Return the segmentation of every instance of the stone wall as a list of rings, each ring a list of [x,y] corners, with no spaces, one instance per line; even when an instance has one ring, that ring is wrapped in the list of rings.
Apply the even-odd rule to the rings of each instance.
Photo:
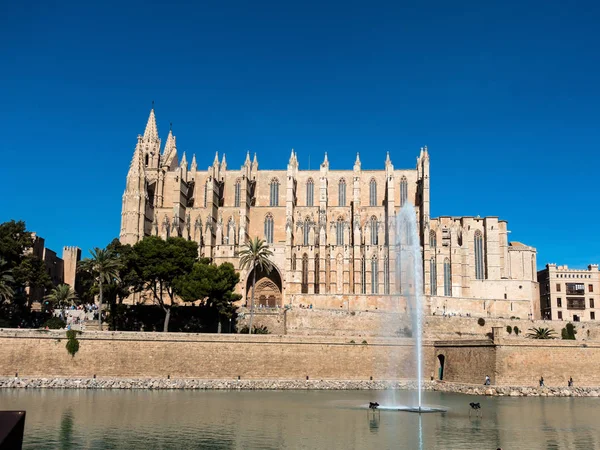
[[[456,341],[436,342],[436,349],[435,353],[436,363],[436,371],[434,374],[434,379],[440,379],[440,369],[443,365],[443,381],[466,383],[483,384],[486,375],[490,376],[492,383],[496,384],[496,348],[492,342],[478,341],[468,341]]]
[[[216,379],[248,378],[261,379],[302,379],[311,378],[356,380],[413,378],[415,371],[412,341],[408,339],[371,339],[367,341],[333,337],[191,334],[177,333],[85,332],[79,336],[80,348],[73,358],[66,352],[65,332],[17,330],[0,331],[0,376],[35,376],[50,377],[54,376],[149,377],[166,377]],[[433,346],[429,343],[424,350],[428,361],[433,361]],[[425,371],[432,370],[427,363]]]

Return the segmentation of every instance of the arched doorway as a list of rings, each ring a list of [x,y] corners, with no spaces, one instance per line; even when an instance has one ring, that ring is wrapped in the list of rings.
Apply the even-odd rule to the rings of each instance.
[[[445,356],[443,354],[439,354],[437,358],[438,360],[438,378],[439,380],[443,380],[444,372]]]
[[[275,266],[268,274],[259,268],[257,269],[256,276],[256,290],[254,298],[255,308],[273,308],[282,306],[282,282],[281,277],[277,268]],[[253,273],[252,271],[247,275],[246,288],[246,300],[249,307],[251,305],[253,277]]]

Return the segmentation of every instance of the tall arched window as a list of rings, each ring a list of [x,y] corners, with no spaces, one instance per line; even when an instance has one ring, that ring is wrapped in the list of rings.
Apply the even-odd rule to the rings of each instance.
[[[371,239],[371,245],[377,245],[378,243],[378,227],[377,218],[374,216],[372,216],[369,222],[370,231]]]
[[[291,264],[293,272],[294,271],[298,269],[296,269],[297,265],[296,260],[296,256],[297,255],[293,254]]]
[[[301,289],[301,293],[308,293],[308,255],[304,254],[302,258],[302,276]]]
[[[377,184],[375,179],[371,179],[370,184],[369,182],[370,203],[369,201],[370,206],[377,206]]]
[[[391,294],[390,293],[390,282],[389,263],[389,259],[387,255],[386,254],[384,261],[384,293],[387,295]]]
[[[341,246],[345,245],[344,244],[344,224],[343,219],[344,218],[340,217],[337,219],[336,226],[336,245]]]
[[[308,216],[304,221],[303,226],[303,237],[304,245],[307,246],[309,245],[310,224]]]
[[[236,180],[235,187],[235,197],[234,206],[236,207],[240,207],[241,201],[241,184],[240,180]]]
[[[275,178],[271,180],[270,187],[270,206],[278,206],[279,192],[279,181]]]
[[[430,279],[431,295],[437,295],[437,275],[436,260],[434,256],[430,260]]]
[[[364,256],[361,260],[361,292],[362,294],[366,294],[366,259]]]
[[[339,206],[346,206],[346,183],[345,179],[341,178],[339,182],[338,187],[338,200]]]
[[[205,183],[204,188],[204,205],[205,209],[207,207],[208,191],[208,179]]]
[[[273,230],[274,232],[273,218],[271,214],[268,214],[265,219],[264,228],[265,239],[268,244],[272,244],[273,242]]]
[[[312,178],[309,178],[306,185],[306,205],[309,206],[314,206],[314,182]]]
[[[445,258],[444,263],[444,295],[447,296],[452,296],[452,281],[451,266],[449,258]]]
[[[476,279],[485,279],[484,255],[483,252],[483,237],[481,231],[477,230],[475,233],[474,242],[475,264],[475,269]]]
[[[371,293],[373,294],[377,294],[378,292],[378,260],[376,256],[373,256],[372,260],[371,261],[371,277],[372,281],[371,286]]]
[[[400,206],[402,207],[405,203],[408,197],[408,184],[407,180],[405,176],[402,176],[400,184]]]
[[[319,273],[320,271],[319,254],[315,254],[315,269],[314,288],[314,292],[315,294],[319,294],[320,290],[319,286],[320,280],[320,275]]]
[[[432,230],[431,232],[430,230],[429,242],[430,240],[429,244],[432,249],[435,249],[437,245],[437,243],[436,232]]]

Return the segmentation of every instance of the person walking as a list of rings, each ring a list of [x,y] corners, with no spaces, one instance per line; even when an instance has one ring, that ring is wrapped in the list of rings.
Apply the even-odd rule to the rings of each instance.
[[[484,385],[489,386],[491,384],[491,380],[488,374],[487,376],[486,374],[485,379]]]
[[[542,376],[539,381],[539,383],[540,387],[544,387],[544,381],[543,376]]]

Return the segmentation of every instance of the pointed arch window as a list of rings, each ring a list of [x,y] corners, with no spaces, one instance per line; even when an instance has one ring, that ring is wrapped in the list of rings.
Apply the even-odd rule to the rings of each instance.
[[[308,217],[304,220],[303,227],[303,241],[305,246],[308,246],[309,244],[310,223],[310,222]]]
[[[236,207],[240,207],[241,201],[241,181],[238,179],[235,184],[235,197],[234,206]]]
[[[338,189],[338,204],[343,207],[346,206],[346,182],[344,178],[343,178],[339,180]]]
[[[370,206],[377,206],[377,184],[375,179],[371,179],[369,185],[370,203],[369,201]]]
[[[387,255],[384,259],[384,293],[387,295],[391,294],[390,293],[390,282],[389,263],[389,259]]]
[[[445,258],[444,263],[444,295],[447,296],[452,296],[452,277],[450,260],[447,258]]]
[[[437,245],[437,241],[436,232],[432,230],[431,232],[430,230],[429,240],[429,244],[432,249],[435,249]]]
[[[309,178],[306,185],[306,205],[310,207],[314,206],[314,182],[312,178]]]
[[[484,253],[483,250],[483,237],[481,231],[477,230],[475,233],[474,240],[475,267],[476,279],[485,279]]]
[[[273,216],[270,214],[268,214],[265,219],[264,225],[264,229],[265,239],[268,244],[272,244],[273,242],[273,237],[274,225]]]
[[[337,219],[336,226],[336,245],[341,246],[345,245],[344,244],[344,224],[343,219],[344,218],[340,217]]]
[[[208,179],[205,183],[204,188],[204,208],[208,207],[207,206],[208,201]]]
[[[291,264],[293,272],[294,271],[298,269],[296,269],[297,265],[296,260],[296,256],[297,255],[293,254]]]
[[[304,254],[302,258],[302,274],[301,289],[301,293],[308,293],[308,255]]]
[[[405,176],[402,176],[400,184],[400,204],[401,208],[405,204],[408,197],[408,184],[407,180]]]
[[[430,279],[431,295],[437,295],[437,275],[436,260],[434,256],[430,260]]]
[[[378,227],[377,218],[374,216],[372,216],[369,222],[370,231],[371,239],[371,245],[377,245],[378,243]]]
[[[320,290],[319,286],[320,280],[320,275],[319,273],[320,271],[319,254],[315,254],[315,269],[314,288],[314,292],[315,294],[319,294]]]
[[[372,281],[371,286],[371,293],[373,294],[377,294],[378,292],[378,260],[376,256],[373,256],[371,262],[371,277]]]
[[[366,278],[366,259],[364,256],[361,260],[361,292],[362,294],[366,294],[366,283],[367,285]]]
[[[233,245],[235,244],[235,223],[233,217],[230,217],[228,221],[227,228],[226,244]]]
[[[275,178],[271,180],[270,187],[270,206],[278,206],[279,201],[279,183],[278,179]]]

